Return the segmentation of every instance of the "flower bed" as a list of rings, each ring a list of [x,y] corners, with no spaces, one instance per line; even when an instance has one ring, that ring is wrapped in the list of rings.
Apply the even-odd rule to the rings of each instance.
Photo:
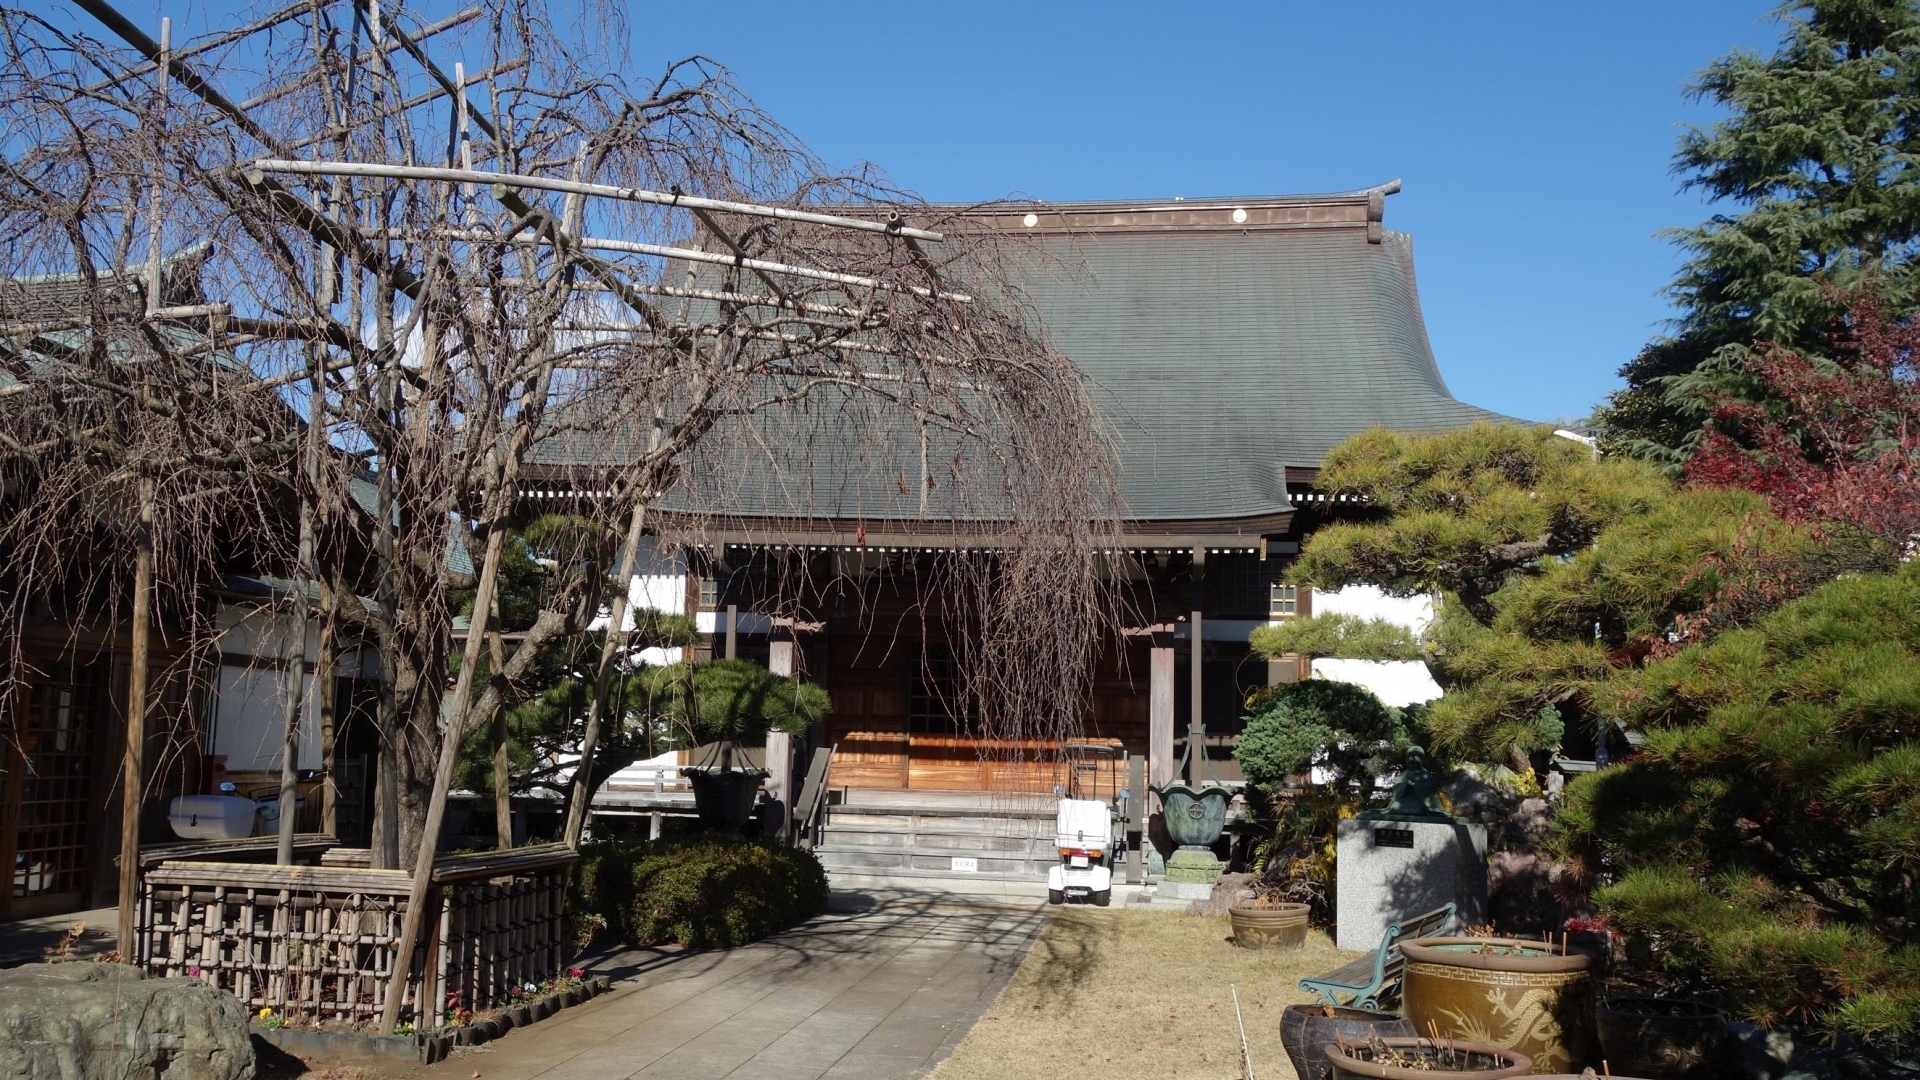
[[[515,1028],[526,1027],[611,989],[610,979],[574,968],[548,979],[511,988],[500,999],[476,1009],[462,1004],[456,995],[451,997],[437,1027],[420,1031],[412,1020],[400,1022],[393,1036],[374,1035],[366,1026],[322,1021],[262,1008],[253,1019],[254,1034],[288,1052],[327,1060],[416,1058],[430,1064],[444,1059],[454,1046],[484,1044]]]

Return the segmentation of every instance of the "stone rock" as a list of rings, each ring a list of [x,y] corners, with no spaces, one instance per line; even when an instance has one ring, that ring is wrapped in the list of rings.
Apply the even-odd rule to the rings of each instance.
[[[1495,849],[1528,852],[1535,851],[1546,838],[1551,826],[1552,809],[1545,798],[1523,799],[1496,823],[1494,842]]]
[[[1463,820],[1482,822],[1497,820],[1507,809],[1509,801],[1494,785],[1482,779],[1472,771],[1462,769],[1454,772],[1442,786],[1441,792],[1445,795],[1453,815]]]
[[[0,1080],[252,1080],[255,1064],[246,1011],[238,999],[192,978],[154,978],[126,965],[91,962],[39,964],[0,970]]]
[[[1563,871],[1557,864],[1539,855],[1504,850],[1491,855],[1488,866],[1488,919],[1500,933],[1527,936],[1561,932],[1567,918],[1573,915],[1555,886]]]
[[[1225,916],[1230,906],[1242,899],[1251,899],[1253,895],[1252,885],[1255,879],[1255,875],[1244,873],[1228,873],[1221,876],[1211,887],[1210,893],[1206,899],[1196,900],[1189,904],[1185,913],[1194,916]]]

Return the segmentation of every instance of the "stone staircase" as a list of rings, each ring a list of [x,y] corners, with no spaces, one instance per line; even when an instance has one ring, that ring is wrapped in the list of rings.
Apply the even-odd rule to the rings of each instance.
[[[1054,840],[1056,797],[1025,794],[848,789],[841,800],[829,805],[816,853],[831,876],[871,878],[951,879],[956,881],[1044,882],[1047,870],[1058,858]]]

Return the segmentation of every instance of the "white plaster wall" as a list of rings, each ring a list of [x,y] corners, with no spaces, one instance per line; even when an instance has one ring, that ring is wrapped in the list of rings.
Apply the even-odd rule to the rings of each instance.
[[[1367,619],[1382,618],[1421,634],[1433,620],[1433,602],[1430,596],[1399,598],[1388,596],[1375,586],[1355,584],[1334,592],[1313,591],[1312,610],[1315,615],[1340,613]]]
[[[1336,658],[1319,658],[1311,661],[1312,676],[1351,683],[1367,688],[1389,706],[1399,707],[1440,698],[1443,692],[1423,661],[1377,661]],[[1365,619],[1383,619],[1422,634],[1433,621],[1433,599],[1429,596],[1398,598],[1388,596],[1375,586],[1350,586],[1334,592],[1313,592],[1312,614],[1346,614]]]
[[[292,680],[281,670],[223,663],[218,675],[213,753],[226,756],[229,771],[279,770],[281,762],[284,713]],[[302,711],[296,769],[317,769],[323,767],[318,726],[311,721],[312,677],[302,677]]]
[[[296,646],[296,622],[287,612],[247,605],[228,605],[219,612],[217,646],[224,659],[217,676],[212,704],[210,753],[226,756],[229,771],[276,770],[280,768],[287,697],[293,692],[293,679],[279,666],[263,666],[254,660],[290,661]],[[295,768],[315,770],[324,766],[310,676],[302,678],[299,750]],[[318,657],[318,626],[310,623],[299,659],[311,665]]]
[[[1439,698],[1444,694],[1423,661],[1375,661],[1333,658],[1319,658],[1312,661],[1311,670],[1313,677],[1359,684],[1372,692],[1386,705],[1398,708]]]

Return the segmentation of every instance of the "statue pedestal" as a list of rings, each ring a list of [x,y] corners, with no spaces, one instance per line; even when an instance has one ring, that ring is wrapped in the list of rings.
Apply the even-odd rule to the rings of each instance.
[[[1167,858],[1164,877],[1156,889],[1155,896],[1182,899],[1207,899],[1211,897],[1213,885],[1222,874],[1225,865],[1207,848],[1182,846]]]
[[[1340,949],[1376,950],[1388,925],[1452,902],[1456,904],[1456,927],[1484,924],[1487,917],[1487,839],[1485,826],[1460,822],[1414,821],[1383,819],[1346,819],[1337,824],[1337,872],[1336,939]]]

